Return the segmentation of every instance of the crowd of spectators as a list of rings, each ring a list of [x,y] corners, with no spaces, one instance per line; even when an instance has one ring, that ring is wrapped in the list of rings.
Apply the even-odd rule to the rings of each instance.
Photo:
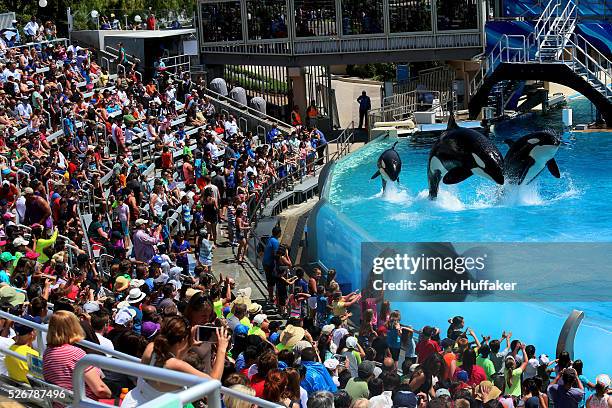
[[[1,50],[0,135],[1,172],[0,203],[0,308],[35,323],[48,324],[48,334],[41,336],[27,325],[0,318],[0,347],[42,361],[42,379],[71,391],[75,364],[87,354],[108,354],[113,350],[138,358],[144,364],[218,380],[234,390],[292,408],[354,407],[465,408],[547,408],[551,402],[560,408],[610,408],[609,377],[601,374],[592,382],[582,374],[583,364],[564,353],[551,360],[505,332],[499,341],[464,329],[463,317],[452,318],[446,336],[430,325],[418,330],[401,325],[401,315],[382,299],[342,293],[333,271],[314,270],[309,274],[294,265],[277,227],[263,249],[263,264],[268,286],[267,300],[278,308],[280,319],[272,320],[254,299],[251,287],[238,287],[233,279],[221,276],[212,265],[217,246],[225,244],[235,249],[236,262],[245,262],[252,206],[272,182],[312,173],[323,157],[326,136],[311,123],[303,124],[297,107],[292,114],[293,130],[285,133],[273,125],[263,141],[239,128],[237,118],[218,112],[202,81],[162,74],[144,83],[134,70],[115,76],[98,67],[89,50],[58,42]],[[135,408],[178,387],[90,367],[83,375],[88,397]],[[29,365],[11,355],[0,354],[0,373],[18,382],[28,383]],[[234,396],[223,396],[226,407],[246,406]],[[83,339],[100,345],[94,350],[79,343]]]

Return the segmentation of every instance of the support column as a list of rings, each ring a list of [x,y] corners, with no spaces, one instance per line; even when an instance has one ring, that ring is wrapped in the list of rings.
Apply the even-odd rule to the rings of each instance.
[[[307,101],[306,84],[305,72],[303,67],[288,67],[287,70],[288,76],[292,82],[293,104],[298,106],[303,123],[306,119],[306,110],[308,107],[309,101]],[[290,110],[292,110],[294,106],[290,106]]]

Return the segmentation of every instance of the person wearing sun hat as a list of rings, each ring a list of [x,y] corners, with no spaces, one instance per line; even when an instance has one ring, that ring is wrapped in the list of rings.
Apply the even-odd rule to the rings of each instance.
[[[277,347],[278,351],[287,350],[292,350],[297,343],[304,338],[305,334],[305,330],[301,327],[291,325],[287,325],[280,335],[279,340],[279,344],[275,347]]]
[[[601,374],[596,377],[595,388],[595,393],[588,397],[586,404],[586,408],[612,408],[612,397],[609,393],[611,382],[610,376],[606,374]]]
[[[139,288],[131,288],[126,300],[129,304],[129,309],[133,310],[135,314],[133,321],[133,329],[136,334],[141,334],[143,314],[139,306],[146,296]]]
[[[475,391],[475,398],[485,404],[489,401],[497,399],[502,393],[500,389],[493,384],[492,382],[487,380],[482,382],[476,386]]]
[[[267,334],[269,322],[266,314],[257,314],[253,319],[253,326],[249,330],[247,335],[256,335],[260,337],[264,340],[268,339],[267,338]]]
[[[21,305],[25,302],[26,298],[25,292],[18,291],[13,287],[7,284],[0,284],[0,306],[5,305],[9,305],[15,307]]]
[[[10,283],[10,272],[13,267],[12,263],[16,258],[9,252],[4,251],[0,255],[0,283]]]
[[[114,292],[118,293],[119,294],[122,292],[126,291],[130,286],[130,282],[131,280],[128,275],[120,275],[115,279],[115,283],[113,287]]]

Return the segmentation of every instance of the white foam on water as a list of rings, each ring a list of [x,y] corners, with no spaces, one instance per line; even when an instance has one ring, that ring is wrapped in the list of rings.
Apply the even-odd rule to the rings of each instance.
[[[387,182],[385,190],[381,190],[376,196],[381,198],[385,201],[390,203],[399,204],[411,205],[414,201],[414,197],[411,195],[409,190],[402,186],[396,183],[392,182]]]
[[[503,193],[500,199],[500,204],[506,206],[538,206],[546,204],[546,202],[541,196],[539,190],[539,185],[537,181],[526,185],[515,185],[506,183],[503,187]]]

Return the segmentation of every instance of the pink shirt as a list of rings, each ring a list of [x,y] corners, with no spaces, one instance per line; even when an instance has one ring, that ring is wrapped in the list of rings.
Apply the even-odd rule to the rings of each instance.
[[[48,347],[45,351],[43,357],[43,372],[44,380],[48,382],[59,386],[69,390],[73,390],[72,381],[72,376],[77,362],[86,355],[85,351],[75,346],[69,344],[65,344],[57,347]],[[85,384],[86,395],[96,401],[98,399],[89,387]],[[97,367],[90,366],[84,371],[86,372],[94,368],[101,376],[101,372]]]

